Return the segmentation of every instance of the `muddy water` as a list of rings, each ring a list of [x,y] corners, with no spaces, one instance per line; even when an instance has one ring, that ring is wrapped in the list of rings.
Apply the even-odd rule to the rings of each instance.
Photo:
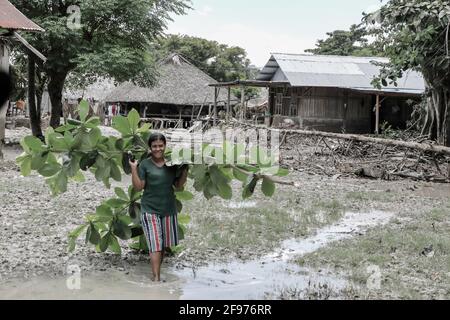
[[[279,249],[261,259],[244,263],[235,261],[228,264],[214,264],[196,269],[187,269],[164,268],[162,277],[165,282],[156,285],[149,280],[150,269],[146,262],[139,265],[125,273],[117,271],[106,271],[102,273],[81,274],[79,290],[77,286],[77,274],[58,279],[36,278],[30,281],[12,280],[5,282],[0,281],[0,298],[7,299],[191,299],[262,299],[268,294],[283,287],[295,288],[300,290],[305,289],[312,284],[326,284],[331,288],[338,290],[345,288],[346,284],[345,280],[336,278],[327,271],[315,272],[302,268],[289,262],[291,258],[314,251],[332,242],[349,237],[370,227],[388,222],[393,214],[377,211],[365,213],[356,213],[348,212],[340,222],[320,230],[312,237],[301,240],[292,239],[285,241]]]

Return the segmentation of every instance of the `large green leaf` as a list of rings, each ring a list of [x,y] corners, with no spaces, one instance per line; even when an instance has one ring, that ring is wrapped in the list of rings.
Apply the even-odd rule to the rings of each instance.
[[[261,186],[263,194],[268,197],[272,197],[275,192],[275,184],[267,178],[263,178],[262,186]]]
[[[28,146],[31,151],[38,152],[43,151],[44,149],[42,141],[34,136],[27,136],[23,138],[24,144]]]
[[[132,238],[135,238],[141,235],[144,235],[144,231],[143,231],[142,227],[138,226],[140,227],[133,227],[132,230]]]
[[[147,123],[144,123],[137,131],[137,133],[145,133],[149,132],[150,128],[151,128],[151,124]]]
[[[289,175],[289,170],[284,168],[279,168],[279,169],[276,175],[280,177],[283,177]]]
[[[70,162],[65,166],[67,170],[67,173],[68,177],[74,177],[78,172],[80,168],[79,164],[81,159],[81,155],[75,153],[71,153],[70,156]]]
[[[134,202],[130,204],[129,209],[129,216],[133,219],[135,223],[138,222],[139,222],[140,217],[140,213],[141,207],[139,203],[135,202]]]
[[[100,125],[101,123],[100,118],[98,117],[92,117],[85,123],[86,127],[90,128],[94,128]]]
[[[98,246],[98,248],[100,251],[101,252],[106,252],[106,251],[108,248],[110,241],[110,232],[108,232],[102,237]]]
[[[219,184],[218,186],[217,184],[218,193],[220,197],[226,200],[231,200],[232,198],[232,189],[230,185],[226,184]]]
[[[120,199],[110,199],[106,201],[106,203],[107,205],[113,208],[121,208],[128,204],[128,201],[127,201]]]
[[[84,176],[82,172],[80,171],[79,171],[72,177],[71,178],[76,182],[82,183],[86,181]]]
[[[119,168],[116,163],[112,160],[108,163],[110,163],[110,174],[111,178],[118,182],[119,182],[122,180],[122,176]]]
[[[21,172],[24,177],[29,176],[31,173],[31,156],[26,156],[22,161],[20,167]]]
[[[122,167],[125,174],[130,175],[131,173],[131,167],[129,163],[129,154],[127,152],[123,152],[125,153],[122,153]]]
[[[107,205],[103,204],[96,208],[96,215],[104,217],[111,217],[112,219],[113,213],[111,207]]]
[[[85,228],[88,227],[89,224],[84,224],[82,225],[77,227],[76,229],[69,233],[68,242],[68,252],[73,252],[75,248],[76,244],[76,240],[80,235]]]
[[[60,164],[51,163],[47,163],[39,169],[38,168],[38,173],[45,177],[50,177],[54,175],[60,171],[62,167]]]
[[[109,178],[110,176],[111,168],[109,164],[109,162],[105,162],[104,160],[99,160],[103,158],[97,156],[97,160],[96,164],[97,168],[95,172],[95,176],[98,182],[99,181],[104,181],[104,180]]]
[[[244,199],[250,198],[253,194],[255,190],[257,183],[259,179],[256,177],[252,177],[250,176],[248,180],[249,181],[245,186],[243,190],[242,197]]]
[[[44,166],[47,159],[48,153],[48,151],[43,153],[41,152],[32,156],[31,165],[31,169],[34,170],[38,170],[42,168]]]
[[[66,142],[66,140],[63,135],[55,132],[54,133],[50,133],[48,137],[49,141],[49,145],[52,147],[55,152],[60,152],[69,151],[69,146]]]
[[[248,175],[239,170],[235,168],[233,170],[233,174],[235,178],[242,182],[246,182],[248,178]]]
[[[185,227],[179,224],[177,225],[178,233],[178,238],[180,241],[185,239]]]
[[[88,228],[88,224],[84,224],[80,226],[79,226],[71,232],[69,233],[69,237],[72,237],[76,239],[77,238],[81,235],[82,232],[87,226]]]
[[[130,200],[132,201],[136,201],[140,199],[142,195],[142,192],[139,192],[134,189],[132,185],[130,185],[128,189],[128,195]]]
[[[119,198],[128,202],[129,201],[130,201],[129,197],[128,196],[122,188],[118,187],[117,187],[114,189],[115,193],[118,197]]]
[[[130,239],[132,235],[131,228],[121,220],[119,219],[113,223],[113,233],[118,237],[123,240],[128,240]]]
[[[211,180],[214,184],[217,190],[217,194],[224,199],[229,200],[232,198],[232,190],[230,186],[229,185],[229,178],[220,170],[215,166],[211,166],[209,169]]]
[[[217,188],[213,182],[209,179],[208,180],[205,185],[203,191],[205,198],[208,200],[212,199],[214,196],[218,195],[218,191]]]
[[[181,213],[183,209],[183,205],[181,201],[177,199],[176,200],[176,204],[177,212],[180,213]]]
[[[66,174],[62,169],[56,177],[56,186],[59,193],[63,193],[67,191],[67,188],[68,178]]]
[[[97,155],[98,157],[98,153],[97,151],[93,151],[86,154],[81,158],[80,165],[81,170],[85,171],[91,167],[96,163]]]
[[[91,222],[87,230],[85,242],[86,244],[90,243],[94,245],[98,245],[100,242],[101,238],[100,234],[93,223]]]
[[[63,136],[65,141],[65,144],[68,146],[72,146],[73,142],[74,142],[74,138],[71,132],[69,131],[65,131]]]
[[[82,100],[79,105],[78,110],[79,108],[79,112],[80,120],[84,123],[89,112],[89,104],[86,100]]]
[[[117,239],[114,235],[110,235],[109,242],[109,248],[112,252],[120,255],[121,253],[121,248],[119,243]]]
[[[113,118],[113,122],[112,127],[118,131],[123,135],[121,136],[127,136],[132,135],[132,131],[130,127],[130,125],[128,119],[122,116],[116,116]]]
[[[72,237],[71,236],[68,240],[68,247],[67,249],[69,253],[74,251],[75,250],[76,242],[75,242],[76,240]]]
[[[50,126],[48,127],[47,128],[44,133],[45,142],[48,146],[49,142],[48,138],[49,134],[54,133],[55,130]]]
[[[191,192],[187,191],[182,191],[178,192],[175,192],[176,198],[181,201],[189,201],[193,199],[194,197],[194,196]]]
[[[188,215],[186,214],[180,214],[177,219],[179,224],[184,225],[188,225],[190,223],[191,219],[192,218]]]
[[[139,123],[140,121],[140,116],[138,112],[134,109],[132,109],[128,114],[127,118],[129,123],[129,127],[130,127],[133,134],[134,134],[137,132]]]
[[[91,129],[89,133],[89,140],[91,147],[95,147],[99,141],[102,135],[102,134],[99,128],[95,127],[96,128]]]

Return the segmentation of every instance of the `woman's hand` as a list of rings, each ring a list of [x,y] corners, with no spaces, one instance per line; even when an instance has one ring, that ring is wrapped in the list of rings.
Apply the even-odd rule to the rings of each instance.
[[[138,171],[138,161],[134,159],[133,158],[133,162],[130,158],[129,163],[131,168],[132,180],[133,187],[137,192],[142,191],[145,187],[145,181],[144,181],[139,178]]]
[[[129,160],[129,162],[131,169],[135,169],[136,170],[138,166],[138,162],[137,160],[131,161],[133,160]]]

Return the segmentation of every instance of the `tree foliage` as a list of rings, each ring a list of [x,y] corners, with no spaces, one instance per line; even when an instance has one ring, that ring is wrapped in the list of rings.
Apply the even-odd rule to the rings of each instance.
[[[423,133],[428,134],[430,138],[437,139],[440,144],[450,145],[450,109],[449,105],[450,75],[449,35],[450,31],[450,5],[448,1],[440,0],[390,0],[375,14],[367,15],[363,18],[371,28],[378,44],[382,47],[385,54],[390,60],[389,64],[383,66],[380,76],[373,83],[379,87],[394,83],[409,69],[421,71],[426,81],[427,89],[426,115],[423,125]]]
[[[43,33],[32,33],[24,35],[30,43],[48,58],[43,70],[49,78],[48,88],[52,106],[51,126],[55,128],[59,126],[61,110],[61,100],[62,92],[67,75],[71,72],[89,76],[101,76],[115,78],[118,82],[131,80],[143,84],[151,84],[155,77],[153,58],[148,53],[151,42],[165,30],[167,21],[171,20],[171,14],[183,14],[188,8],[189,0],[112,0],[34,1],[10,0],[14,5],[28,17],[45,29]],[[69,28],[68,22],[71,17],[69,7],[76,4],[80,9],[80,27]]]
[[[351,56],[381,56],[383,53],[376,44],[370,44],[368,38],[367,38],[371,33],[363,26],[355,24],[351,26],[349,31],[343,30],[337,30],[327,33],[328,38],[324,40],[318,40],[316,47],[317,48],[304,50],[307,52],[315,54],[328,55]]]

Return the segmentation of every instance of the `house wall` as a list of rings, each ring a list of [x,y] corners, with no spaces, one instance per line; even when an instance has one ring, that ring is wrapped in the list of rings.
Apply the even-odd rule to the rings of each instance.
[[[271,88],[270,95],[271,96],[270,103],[271,112],[274,116],[272,126],[278,126],[286,119],[291,119],[300,129],[333,132],[360,133],[371,133],[374,129],[374,109],[375,103],[374,96],[370,94],[356,93],[348,90],[335,88],[299,87],[295,88]],[[380,113],[380,124],[384,121],[389,122],[392,126],[401,128],[405,126],[406,121],[411,113],[411,108],[406,105],[406,98],[386,98],[382,105]]]

